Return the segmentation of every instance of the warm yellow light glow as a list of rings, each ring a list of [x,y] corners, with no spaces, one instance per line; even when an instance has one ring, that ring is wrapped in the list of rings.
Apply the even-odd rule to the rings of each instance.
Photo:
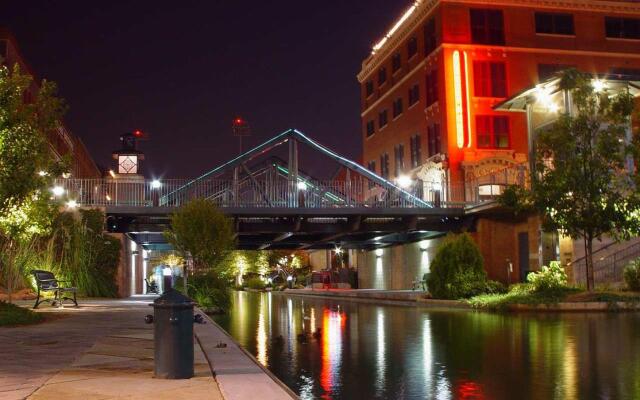
[[[454,88],[454,102],[456,126],[456,136],[458,148],[462,148],[464,145],[463,106],[462,99],[462,86],[461,67],[460,52],[456,49],[453,53],[453,66]]]
[[[553,101],[552,94],[549,88],[538,86],[535,92],[536,102],[540,104],[541,106],[545,108],[550,112],[556,112],[559,110],[559,106]]]
[[[109,173],[111,176],[111,177],[115,178],[116,176],[115,172],[111,169],[110,168]]]
[[[400,175],[397,179],[396,181],[398,185],[402,188],[409,188],[413,183],[413,181],[410,176],[404,175]]]
[[[107,195],[105,196],[107,201],[111,201],[111,196],[110,198],[109,194],[105,194]]]
[[[39,176],[47,176],[48,174],[48,172],[44,171],[39,171]]]
[[[601,92],[605,90],[607,85],[605,81],[598,79],[594,79],[592,82],[592,86],[594,90],[596,93]]]
[[[59,186],[54,186],[51,190],[54,196],[61,196],[63,195],[65,191],[63,187]]]
[[[66,204],[68,209],[76,209],[74,208],[78,207],[78,203],[74,200],[69,200]]]

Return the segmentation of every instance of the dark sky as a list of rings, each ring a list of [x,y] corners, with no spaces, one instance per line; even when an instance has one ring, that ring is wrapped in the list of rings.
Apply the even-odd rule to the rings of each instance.
[[[359,112],[359,90],[356,75],[371,47],[410,3],[404,0],[265,1],[213,0],[189,1],[3,0],[0,9],[0,23],[14,32],[25,57],[37,75],[57,82],[70,108],[64,120],[72,131],[83,139],[95,159],[103,165],[111,166],[110,152],[119,146],[118,135],[137,128],[147,131],[152,138],[140,146],[147,153],[147,175],[170,177],[190,177],[211,169],[238,152],[237,139],[231,137],[231,119],[239,113],[251,123],[253,135],[247,142],[256,144],[290,127],[296,127],[322,143],[350,158],[357,158],[361,152]]]

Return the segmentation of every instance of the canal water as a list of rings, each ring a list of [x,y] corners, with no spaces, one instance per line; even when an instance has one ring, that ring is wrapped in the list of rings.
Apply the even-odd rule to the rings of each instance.
[[[228,315],[216,317],[216,321],[259,361],[304,399],[629,399],[640,399],[640,315],[636,313],[503,314],[468,311],[432,311],[420,308],[290,296],[279,294],[234,292],[233,309]]]

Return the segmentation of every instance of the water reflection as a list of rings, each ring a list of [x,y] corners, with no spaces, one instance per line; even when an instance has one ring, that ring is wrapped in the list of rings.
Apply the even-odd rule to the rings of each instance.
[[[217,319],[239,342],[304,399],[320,398],[333,399],[543,399],[640,398],[640,316],[636,314],[565,314],[561,315],[495,314],[468,312],[431,312],[409,307],[384,306],[265,294],[235,293],[233,312]]]

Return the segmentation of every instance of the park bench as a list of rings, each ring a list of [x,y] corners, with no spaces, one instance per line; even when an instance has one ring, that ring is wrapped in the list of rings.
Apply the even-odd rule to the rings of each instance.
[[[54,274],[48,271],[40,270],[33,270],[32,273],[35,279],[37,290],[37,297],[36,302],[33,308],[36,309],[42,302],[50,302],[53,307],[56,303],[60,306],[62,306],[64,300],[69,300],[73,302],[77,308],[78,304],[76,298],[77,288],[63,285],[62,283],[68,284],[69,282],[56,279]],[[44,296],[44,292],[54,292],[54,298],[52,299],[41,297],[41,291]],[[73,293],[73,298],[64,296],[67,293]]]

